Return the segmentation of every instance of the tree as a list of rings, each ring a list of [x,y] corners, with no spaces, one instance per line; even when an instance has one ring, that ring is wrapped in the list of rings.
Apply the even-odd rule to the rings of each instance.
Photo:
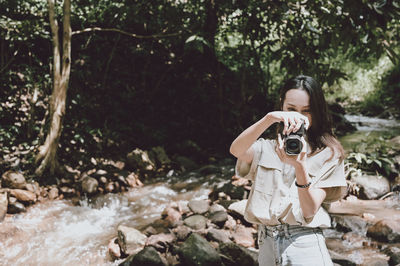
[[[59,164],[57,158],[57,149],[62,130],[63,118],[65,113],[66,99],[71,67],[71,30],[70,21],[71,5],[70,0],[64,0],[63,9],[63,25],[62,46],[62,50],[61,50],[58,32],[58,25],[56,17],[55,4],[55,0],[48,0],[49,21],[50,23],[52,37],[53,55],[53,86],[50,104],[50,110],[49,114],[50,122],[50,127],[44,144],[39,147],[39,152],[36,157],[36,164],[40,164],[35,172],[37,175],[42,176],[45,171],[48,170],[50,174],[54,174],[59,168]]]

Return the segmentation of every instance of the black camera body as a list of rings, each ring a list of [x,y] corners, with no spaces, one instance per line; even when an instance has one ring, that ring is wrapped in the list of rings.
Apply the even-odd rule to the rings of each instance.
[[[292,132],[288,135],[283,135],[284,149],[287,155],[299,155],[303,148],[303,144],[301,140],[301,136],[305,136],[306,132],[306,130],[304,127],[304,123],[303,123],[300,128],[297,132]]]

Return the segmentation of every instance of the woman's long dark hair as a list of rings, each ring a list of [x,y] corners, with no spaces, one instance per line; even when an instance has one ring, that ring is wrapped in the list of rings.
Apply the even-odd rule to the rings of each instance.
[[[310,98],[310,109],[312,120],[312,125],[307,131],[307,139],[313,153],[322,148],[329,147],[332,151],[332,158],[335,153],[339,155],[340,160],[344,160],[344,149],[333,133],[333,127],[331,115],[329,113],[327,104],[321,87],[318,82],[311,77],[303,75],[299,75],[286,81],[280,90],[279,110],[283,110],[283,105],[287,91],[294,89],[300,89],[306,91]]]

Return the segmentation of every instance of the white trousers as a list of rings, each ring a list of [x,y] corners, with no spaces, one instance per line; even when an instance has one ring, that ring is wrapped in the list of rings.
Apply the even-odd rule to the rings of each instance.
[[[282,224],[284,225],[270,226],[259,225],[259,233],[258,237],[259,249],[259,255],[258,260],[260,266],[287,266],[291,265],[296,266],[332,266],[333,264],[326,246],[324,237],[320,228],[312,228],[288,225]]]

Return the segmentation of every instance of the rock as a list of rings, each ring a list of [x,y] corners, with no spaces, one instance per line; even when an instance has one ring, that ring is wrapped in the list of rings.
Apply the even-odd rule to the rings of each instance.
[[[82,184],[81,184],[83,193],[92,194],[96,192],[97,192],[98,184],[98,180],[92,177],[87,176],[82,180]]]
[[[207,220],[204,216],[200,215],[193,215],[189,217],[188,217],[184,220],[184,224],[191,228],[195,230],[199,230],[204,229],[206,228]]]
[[[245,210],[247,204],[247,200],[240,200],[242,201],[235,202],[229,205],[228,210],[235,214],[240,216],[244,216]]]
[[[138,175],[136,174],[137,173],[131,172],[125,179],[127,183],[130,187],[138,187],[143,186],[143,184],[140,180]]]
[[[352,231],[357,232],[362,235],[365,235],[368,222],[360,217],[355,215],[332,215],[333,221],[332,223],[334,228],[335,228],[340,231],[344,232],[348,232]]]
[[[182,216],[180,212],[169,206],[170,207],[166,207],[162,213],[162,216],[164,220],[168,222],[168,227],[175,227],[181,224],[182,223],[181,220]]]
[[[219,211],[212,213],[209,217],[210,221],[220,227],[223,227],[225,223],[228,219],[228,215],[226,211]]]
[[[40,187],[38,183],[36,182],[32,182],[34,183],[27,183],[25,187],[25,189],[36,194],[38,197],[40,194]]]
[[[147,236],[143,234],[139,231],[134,228],[122,225],[118,226],[118,243],[121,248],[122,251],[126,254],[135,254],[145,246],[147,238]]]
[[[127,162],[128,166],[134,169],[138,169],[142,171],[154,171],[156,170],[155,163],[150,159],[147,151],[144,151],[138,148],[136,148],[136,149],[129,153],[128,152],[127,158]]]
[[[14,196],[16,199],[22,202],[35,202],[36,200],[36,194],[32,192],[26,190],[18,189],[14,189],[10,190],[10,195]]]
[[[232,216],[228,215],[228,218],[224,225],[224,227],[230,230],[234,230],[236,227],[237,223],[236,221]]]
[[[52,200],[56,199],[59,195],[59,191],[57,187],[53,187],[49,190],[48,195],[49,199]]]
[[[400,136],[397,136],[389,140],[390,144],[391,142],[391,146],[398,150],[400,150]]]
[[[200,265],[205,266],[218,266],[222,265],[222,261],[217,251],[202,237],[196,233],[192,233],[186,240],[179,249],[178,253],[181,259],[182,265],[192,266],[196,266]]]
[[[224,243],[220,244],[219,248],[220,254],[223,254],[225,258],[226,256],[229,260],[224,260],[224,264],[227,266],[234,266],[238,265],[243,266],[254,266],[258,265],[258,254],[232,242],[228,243]]]
[[[386,219],[378,222],[367,230],[367,236],[368,236],[379,241],[393,243],[400,242],[400,221],[398,220]]]
[[[6,187],[16,189],[25,189],[26,183],[25,177],[21,174],[21,173],[10,170],[8,171],[6,171],[2,176],[2,181],[1,183],[3,187]]]
[[[227,243],[231,242],[231,241],[229,237],[229,232],[226,232],[228,231],[212,228],[211,227],[208,231],[207,235],[207,239],[211,241],[215,241],[221,243]]]
[[[146,247],[136,254],[130,256],[122,263],[118,265],[123,266],[135,266],[139,265],[144,266],[165,266],[167,265],[159,254],[154,248],[155,247],[148,246],[150,247]]]
[[[10,197],[9,199],[10,201],[8,205],[7,213],[12,214],[16,214],[21,212],[25,212],[26,210],[25,206],[21,203],[17,201],[16,200],[11,202]]]
[[[180,241],[184,241],[191,232],[190,228],[184,225],[181,225],[173,229],[173,231],[176,235],[178,240]]]
[[[331,258],[333,262],[339,264],[337,265],[350,266],[356,266],[357,264],[349,258],[346,256],[332,250],[328,250]]]
[[[209,196],[210,199],[214,201],[218,199],[221,192],[229,196],[230,199],[245,200],[248,196],[248,191],[242,186],[236,186],[229,182],[224,185],[220,188],[219,188],[215,186]]]
[[[384,250],[385,254],[386,254],[390,257],[389,261],[389,265],[396,265],[400,264],[400,246],[390,246],[392,247],[388,247]]]
[[[7,211],[8,202],[7,193],[0,193],[0,221],[1,223],[4,219],[6,215]]]
[[[111,239],[108,245],[108,252],[113,260],[117,259],[121,257],[121,250],[119,245],[118,244],[118,238],[114,238],[112,239]]]
[[[218,204],[213,204],[209,209],[209,213],[211,214],[218,211],[225,211],[225,212],[227,211],[222,205]]]
[[[170,233],[168,234],[160,233],[162,234],[152,235],[148,238],[146,242],[146,246],[152,246],[157,250],[161,252],[165,252],[167,250],[168,246],[172,245],[172,241],[173,243],[176,239],[175,235]]]
[[[354,176],[351,180],[357,184],[361,188],[360,193],[360,197],[362,198],[371,199],[375,199],[389,192],[390,192],[390,186],[389,181],[385,178],[381,176],[365,175],[361,176]]]
[[[254,236],[253,238],[253,233],[252,233],[254,229],[252,228],[246,227],[242,225],[238,225],[236,228],[236,229],[232,235],[234,242],[244,247],[254,247],[255,245]]]
[[[203,214],[207,212],[210,206],[209,207],[209,202],[206,200],[191,200],[190,202],[189,200],[188,206],[192,211],[193,213],[198,214]]]

